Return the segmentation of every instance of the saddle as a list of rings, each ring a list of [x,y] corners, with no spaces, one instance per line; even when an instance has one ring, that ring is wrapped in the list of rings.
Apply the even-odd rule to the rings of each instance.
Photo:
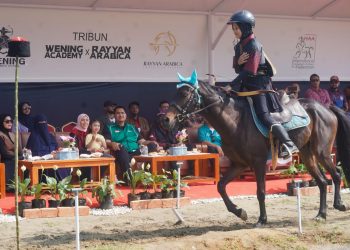
[[[279,91],[278,94],[279,100],[283,108],[283,112],[279,112],[271,113],[272,118],[276,121],[282,124],[286,123],[291,121],[293,116],[305,117],[309,117],[305,110],[297,99],[292,99],[283,91]]]
[[[304,127],[310,124],[310,117],[302,106],[297,99],[292,99],[284,92],[278,92],[278,96],[283,108],[282,112],[271,113],[272,118],[276,121],[282,124],[287,131],[299,128]],[[254,122],[259,131],[267,138],[269,137],[269,129],[264,125],[262,123],[258,118],[254,109],[253,102],[251,97],[246,97],[250,107]]]

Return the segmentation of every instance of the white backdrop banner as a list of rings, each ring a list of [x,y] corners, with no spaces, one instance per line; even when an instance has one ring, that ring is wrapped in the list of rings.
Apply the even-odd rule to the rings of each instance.
[[[203,15],[116,12],[7,8],[0,8],[0,82],[9,82],[14,80],[14,58],[7,58],[7,39],[13,36],[23,36],[31,42],[31,58],[20,58],[20,81],[25,82],[175,82],[177,72],[188,76],[195,67],[202,79],[208,71],[207,18]],[[348,69],[350,50],[346,47],[350,42],[349,22],[287,19],[257,18],[255,34],[272,60],[278,71],[275,80],[286,81],[306,81],[312,73],[318,73],[322,80],[328,80],[331,75],[336,74],[343,80],[350,80],[350,73]],[[229,26],[213,52],[213,67],[219,81],[231,81],[235,75],[232,66],[234,36]],[[213,41],[229,18],[223,16],[213,16]]]

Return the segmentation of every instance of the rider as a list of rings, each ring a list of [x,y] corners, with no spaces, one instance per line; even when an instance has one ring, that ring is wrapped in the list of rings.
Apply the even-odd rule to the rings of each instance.
[[[256,40],[252,29],[255,25],[255,19],[252,13],[246,10],[242,10],[233,14],[227,24],[232,25],[233,32],[236,38],[240,40],[236,46],[234,47],[235,53],[233,60],[233,66],[238,76],[232,81],[231,86],[224,87],[225,92],[230,92],[232,85],[240,84],[245,89],[249,91],[264,90],[271,90],[271,92],[266,92],[252,96],[255,110],[257,115],[261,122],[271,130],[273,135],[281,142],[283,146],[280,156],[284,158],[290,157],[292,153],[298,152],[298,149],[291,140],[287,132],[281,124],[277,122],[271,117],[270,112],[281,112],[282,108],[276,95],[273,91],[271,82],[271,78],[273,75],[273,67],[264,55],[262,45]]]

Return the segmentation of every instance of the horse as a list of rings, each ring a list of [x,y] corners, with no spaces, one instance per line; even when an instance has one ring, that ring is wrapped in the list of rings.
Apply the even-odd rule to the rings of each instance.
[[[178,87],[174,102],[169,109],[166,115],[166,119],[170,127],[192,114],[199,113],[218,131],[222,138],[222,148],[225,155],[231,160],[231,165],[218,182],[217,189],[229,211],[244,221],[248,218],[246,211],[235,204],[230,200],[226,192],[226,185],[248,168],[253,168],[256,177],[257,189],[257,198],[259,203],[260,213],[256,226],[261,226],[267,224],[267,215],[265,205],[266,179],[266,163],[270,146],[270,142],[258,130],[254,123],[248,103],[245,98],[236,96],[230,97],[223,91],[202,81],[198,81],[196,86],[182,82]],[[331,160],[332,143],[337,142],[337,152],[344,172],[348,181],[350,180],[350,120],[344,111],[332,106],[328,108],[316,101],[309,99],[299,99],[299,101],[310,117],[310,124],[304,127],[289,131],[290,137],[300,150],[299,154],[302,161],[311,175],[316,181],[320,191],[320,204],[318,213],[314,220],[326,220],[327,181],[323,172],[320,167],[320,163],[330,174],[334,183],[334,208],[340,211],[345,211],[349,208],[343,204],[340,193],[341,176],[340,171]]]

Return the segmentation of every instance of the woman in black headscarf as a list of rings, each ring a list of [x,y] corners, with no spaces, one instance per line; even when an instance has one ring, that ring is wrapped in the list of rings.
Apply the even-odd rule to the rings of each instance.
[[[18,109],[18,116],[19,128],[19,132],[28,132],[28,131],[31,132],[34,125],[34,119],[32,115],[31,114],[31,104],[28,102],[23,102],[19,104]],[[27,129],[27,131],[25,130]]]
[[[8,114],[0,114],[0,154],[1,162],[5,163],[5,167],[6,183],[9,183],[10,180],[14,178],[15,160],[14,161],[15,155],[15,136],[11,131],[13,123],[13,121],[10,115]],[[19,145],[19,155],[21,155],[21,148]]]

